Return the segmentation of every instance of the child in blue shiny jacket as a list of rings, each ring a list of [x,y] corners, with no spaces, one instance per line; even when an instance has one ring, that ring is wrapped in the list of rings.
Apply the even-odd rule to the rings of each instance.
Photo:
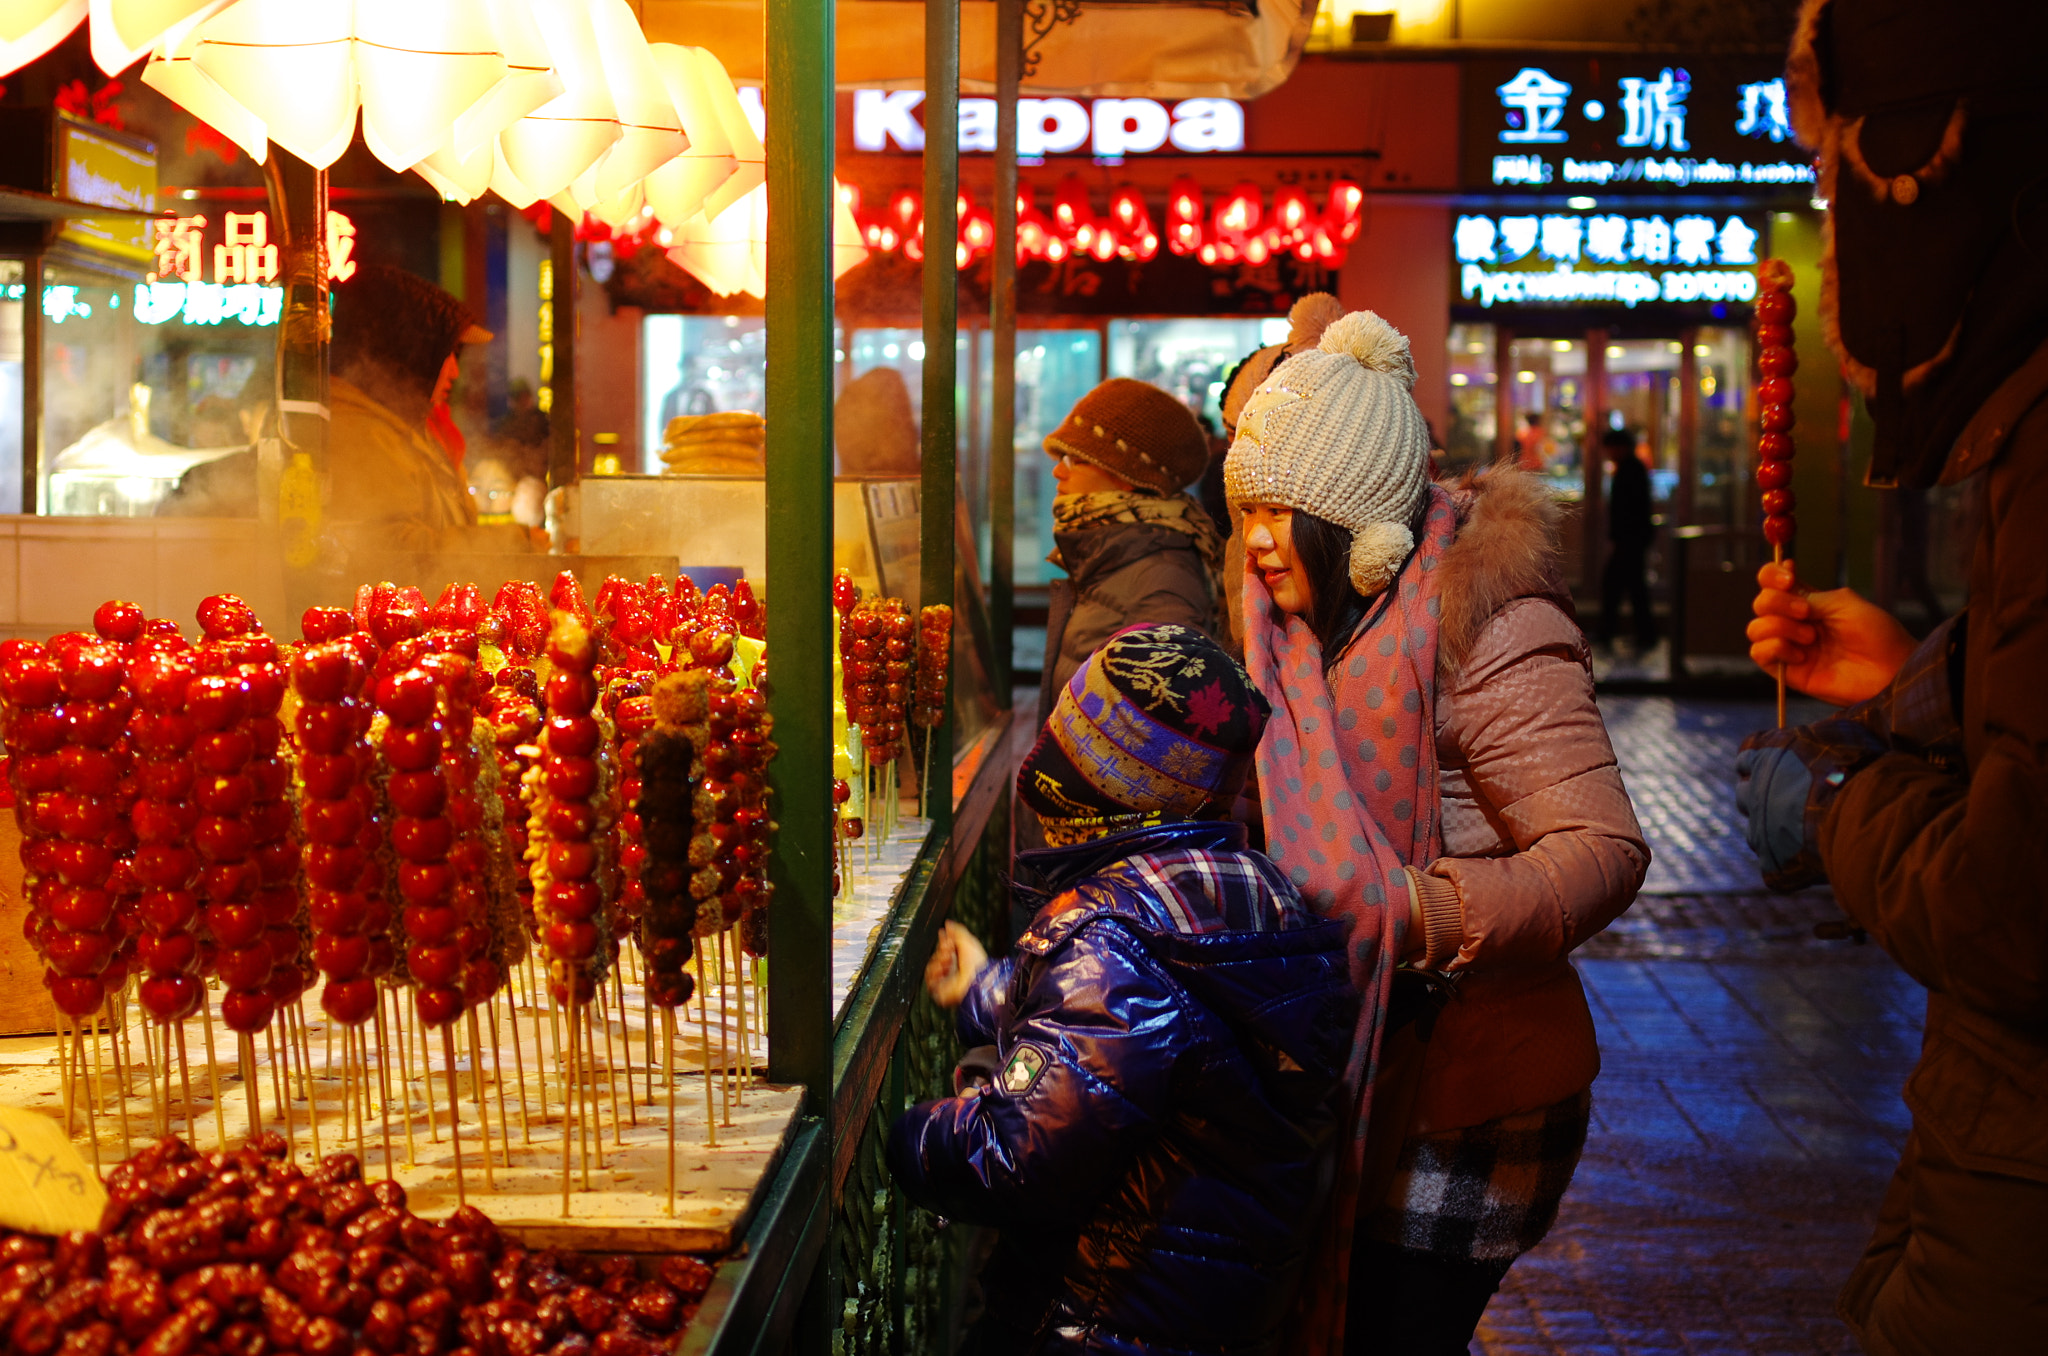
[[[967,930],[949,923],[926,973],[935,1000],[954,1007],[964,1042],[994,1048],[990,1082],[904,1112],[889,1136],[889,1165],[913,1200],[947,1217],[997,1227],[1001,1241],[984,1274],[985,1311],[967,1345],[974,1352],[1261,1353],[1275,1351],[1333,1171],[1335,1103],[1356,1003],[1347,978],[1342,925],[1315,919],[1275,865],[1247,847],[1243,825],[1220,820],[1243,783],[1267,710],[1239,667],[1209,638],[1185,626],[1131,628],[1113,637],[1069,682],[1019,775],[1019,794],[1042,818],[1053,846],[1019,856],[1018,885],[1041,903],[1013,955],[992,964]]]

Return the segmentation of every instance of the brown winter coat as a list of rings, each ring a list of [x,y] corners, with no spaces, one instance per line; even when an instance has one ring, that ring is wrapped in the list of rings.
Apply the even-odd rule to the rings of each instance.
[[[1462,976],[1428,1043],[1410,1133],[1446,1131],[1553,1104],[1588,1087],[1600,1069],[1594,1030],[1584,991],[1567,955],[1628,908],[1644,878],[1650,858],[1593,696],[1589,653],[1558,572],[1554,504],[1538,479],[1510,467],[1452,487],[1460,506],[1461,526],[1440,567],[1442,608],[1435,718],[1440,771],[1444,856],[1413,877],[1424,909],[1426,965]]]
[[[1929,991],[1923,1054],[1904,1091],[1914,1117],[1914,1139],[1886,1202],[1877,1238],[1843,1297],[1844,1314],[1873,1353],[2038,1350],[2048,1312],[2048,706],[2040,692],[2048,667],[2048,379],[2048,345],[2043,346],[1992,395],[1958,439],[1942,477],[1950,485],[1988,469],[1961,650],[1961,700],[1948,699],[1961,728],[1965,767],[1958,771],[1900,753],[1885,757],[1849,778],[1820,826],[1820,849],[1841,906]]]
[[[422,552],[455,548],[465,535],[459,529],[475,526],[478,515],[464,476],[447,454],[433,443],[423,426],[410,426],[389,408],[348,381],[330,378],[331,431],[329,452],[331,487],[328,515],[360,545],[373,549]]]
[[[1187,625],[1213,636],[1216,631],[1216,592],[1210,572],[1190,535],[1151,523],[1105,523],[1055,537],[1068,577],[1050,584],[1046,654],[1037,721],[1042,727],[1060,691],[1091,654],[1120,629],[1142,623]]]

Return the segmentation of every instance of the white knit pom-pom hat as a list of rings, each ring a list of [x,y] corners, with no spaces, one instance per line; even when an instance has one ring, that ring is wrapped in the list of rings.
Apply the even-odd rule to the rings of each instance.
[[[1371,311],[1345,314],[1326,328],[1315,350],[1287,358],[1246,402],[1225,465],[1225,489],[1232,508],[1265,503],[1309,513],[1353,532],[1348,574],[1359,594],[1374,596],[1390,583],[1415,544],[1412,528],[1427,494],[1431,445],[1426,423],[1411,394],[1416,375],[1408,339]]]

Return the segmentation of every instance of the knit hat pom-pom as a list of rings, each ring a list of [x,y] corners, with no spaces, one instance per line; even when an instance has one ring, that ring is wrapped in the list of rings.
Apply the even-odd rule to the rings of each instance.
[[[1405,390],[1412,390],[1416,377],[1409,341],[1394,327],[1370,310],[1350,313],[1331,323],[1321,336],[1318,346],[1322,352],[1349,355],[1366,368],[1382,372],[1397,379]]]
[[[1350,580],[1360,596],[1371,597],[1383,591],[1392,581],[1414,546],[1414,538],[1409,528],[1401,523],[1376,522],[1354,531],[1348,562]]]

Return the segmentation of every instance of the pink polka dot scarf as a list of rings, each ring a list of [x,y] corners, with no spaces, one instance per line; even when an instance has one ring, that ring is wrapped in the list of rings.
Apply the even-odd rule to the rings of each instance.
[[[1325,678],[1322,648],[1304,619],[1280,613],[1249,557],[1244,582],[1246,669],[1273,707],[1256,760],[1268,852],[1319,915],[1352,919],[1349,970],[1362,999],[1346,1076],[1351,1102],[1330,1240],[1338,1256],[1318,1259],[1343,1278],[1387,1001],[1408,920],[1409,891],[1399,868],[1426,865],[1440,855],[1440,808],[1434,726],[1435,676],[1440,610],[1438,565],[1456,535],[1456,511],[1444,489],[1432,485],[1420,545],[1339,661]]]

